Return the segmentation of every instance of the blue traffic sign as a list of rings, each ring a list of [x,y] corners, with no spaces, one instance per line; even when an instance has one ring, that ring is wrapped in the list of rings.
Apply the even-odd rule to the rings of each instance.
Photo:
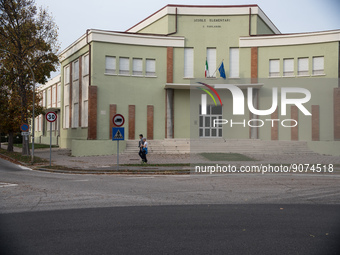
[[[120,140],[124,140],[124,127],[113,127],[112,130],[112,140],[115,141]]]
[[[25,123],[23,123],[20,127],[21,131],[26,132],[29,130],[29,125]]]

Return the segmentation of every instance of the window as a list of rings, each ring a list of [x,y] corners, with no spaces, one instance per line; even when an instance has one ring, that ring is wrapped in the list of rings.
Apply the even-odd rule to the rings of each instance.
[[[43,107],[46,107],[46,90],[45,90],[41,93],[43,93]]]
[[[185,48],[184,51],[184,77],[189,78],[193,78],[194,76],[193,70],[194,64],[194,49],[192,48]]]
[[[204,115],[201,114],[201,106],[200,104],[199,112],[200,116],[199,117],[199,137],[222,137],[222,124],[215,124],[215,127],[214,124],[214,120],[218,119],[222,119],[222,106],[208,105],[207,106],[206,114]]]
[[[61,91],[61,85],[60,83],[57,87],[57,107],[60,107],[61,95],[60,97]]]
[[[269,60],[269,77],[279,77],[280,75],[280,67],[279,60],[277,59],[273,60]]]
[[[84,56],[84,63],[88,62],[87,63],[88,64],[84,64],[84,66],[87,66],[84,71],[82,75],[82,84],[81,82],[82,90],[82,101],[80,102],[81,112],[81,127],[88,127],[88,109],[87,105],[88,99],[89,76],[89,65],[88,63],[89,59],[89,55],[88,54]],[[114,57],[106,57],[106,64],[105,73],[116,74],[116,58]]]
[[[283,62],[283,76],[294,76],[294,59],[284,59]]]
[[[313,75],[323,75],[324,73],[324,57],[313,57]]]
[[[112,57],[106,56],[105,61],[105,73],[108,74],[116,74],[116,57]]]
[[[89,73],[89,56],[88,54],[84,56],[83,59],[83,72],[82,70],[83,76],[90,74]]]
[[[68,66],[64,68],[64,84],[69,84],[70,82],[70,70],[69,66]]]
[[[83,106],[83,111],[84,113],[82,115],[82,127],[88,127],[88,101],[84,101]]]
[[[73,117],[72,115],[72,128],[77,128],[79,125],[79,104],[77,103],[76,102],[73,106],[72,113]]]
[[[309,75],[309,59],[307,58],[298,58],[298,73],[297,71],[298,76],[304,76]]]
[[[130,74],[129,59],[130,58],[120,57],[119,60],[119,74],[125,75],[129,75]]]
[[[141,75],[143,75],[143,62],[141,58],[133,58],[133,75],[143,76]]]
[[[73,64],[73,81],[78,80],[79,78],[79,61],[77,60],[78,61],[74,61]]]
[[[64,96],[64,118],[63,127],[67,129],[68,127],[69,129],[69,113],[70,95],[70,69],[69,67],[71,66],[68,66],[64,68],[64,92],[63,90]]]
[[[47,93],[47,107],[50,108],[51,106],[51,88],[48,88]]]
[[[154,59],[146,59],[146,76],[156,76],[156,62],[155,64],[156,60]]]
[[[207,48],[207,56],[208,68],[207,72],[206,77],[216,77],[216,48]]]
[[[64,117],[64,128],[69,128],[69,106],[67,106],[69,105],[65,106]]]
[[[57,86],[53,86],[52,89],[52,107],[56,107],[56,90]]]
[[[229,76],[232,78],[238,78],[239,76],[239,49],[237,48],[230,48],[230,52],[229,67],[230,65]]]

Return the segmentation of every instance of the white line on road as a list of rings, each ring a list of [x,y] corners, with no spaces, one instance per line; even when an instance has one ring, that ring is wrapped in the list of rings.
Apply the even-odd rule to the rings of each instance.
[[[9,187],[19,186],[18,185],[18,184],[5,183],[1,182],[0,183],[0,188]]]

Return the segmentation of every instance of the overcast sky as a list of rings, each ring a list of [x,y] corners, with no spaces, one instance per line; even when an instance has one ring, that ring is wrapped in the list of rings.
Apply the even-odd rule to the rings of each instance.
[[[59,28],[59,41],[63,50],[86,32],[86,29],[101,29],[115,31],[124,31],[131,27],[168,4],[207,5],[226,5],[257,4],[282,33],[290,33],[320,31],[327,30],[340,29],[340,0],[184,0],[180,1],[166,0],[61,0],[36,0],[37,5],[48,9],[54,18]]]

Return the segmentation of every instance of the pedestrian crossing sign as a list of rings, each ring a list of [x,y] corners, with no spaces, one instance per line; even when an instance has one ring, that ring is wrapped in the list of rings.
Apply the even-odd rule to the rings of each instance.
[[[113,127],[112,130],[112,139],[113,141],[120,140],[124,140],[124,127]]]

